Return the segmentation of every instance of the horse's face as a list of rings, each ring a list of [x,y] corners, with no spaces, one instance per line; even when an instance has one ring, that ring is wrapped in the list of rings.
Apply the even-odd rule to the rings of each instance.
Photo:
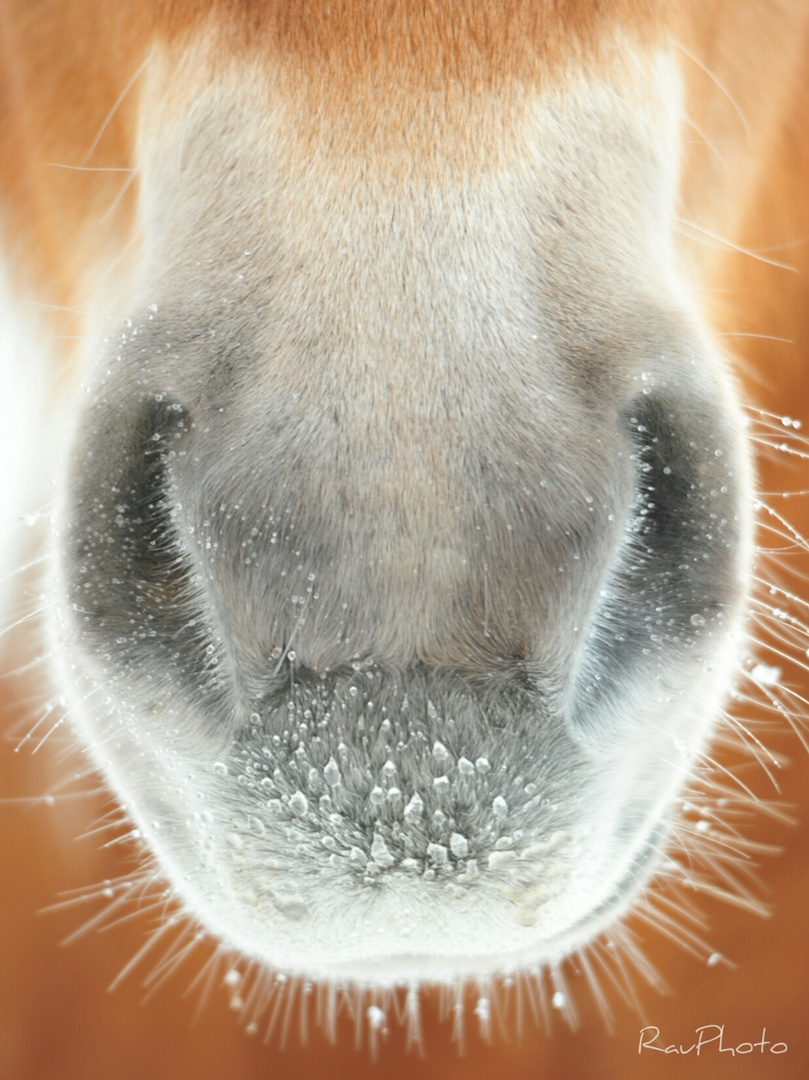
[[[732,670],[749,554],[748,469],[726,375],[679,272],[671,240],[678,176],[682,94],[670,50],[617,37],[599,60],[568,64],[517,93],[515,82],[408,86],[372,67],[338,83],[291,64],[274,68],[248,52],[231,63],[199,43],[156,47],[139,79],[135,162],[140,178],[138,251],[98,360],[91,358],[57,516],[55,649],[80,729],[182,897],[211,928],[252,955],[296,972],[384,982],[485,972],[556,958],[585,941],[625,908],[656,867],[675,797],[719,710]]]

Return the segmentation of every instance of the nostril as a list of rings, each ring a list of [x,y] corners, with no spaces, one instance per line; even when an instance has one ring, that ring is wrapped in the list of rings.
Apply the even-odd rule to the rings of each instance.
[[[88,590],[106,614],[109,603],[120,589],[137,596],[137,606],[165,607],[182,577],[173,531],[174,508],[167,489],[167,467],[187,420],[182,407],[157,398],[124,420],[108,413],[83,441],[84,461],[75,471],[74,498],[70,516],[75,560],[82,559],[86,574],[92,570]]]
[[[170,462],[177,453],[175,447],[187,425],[187,416],[179,404],[157,401],[138,416],[133,426],[130,452],[123,455],[117,484],[111,494],[116,495],[115,522],[120,530],[121,551],[127,562],[130,577],[139,584],[143,600],[158,609],[169,608],[177,602],[178,594],[186,585],[186,575],[175,535],[176,508],[170,495],[167,471]]]
[[[74,632],[91,651],[112,661],[119,673],[152,670],[155,647],[162,648],[166,670],[197,687],[205,671],[204,652],[205,629],[195,609],[193,584],[176,526],[177,505],[171,491],[170,470],[174,457],[182,452],[183,436],[190,423],[183,406],[158,395],[142,401],[136,410],[116,410],[104,404],[88,413],[73,465],[70,503],[66,508],[66,541],[63,552],[68,602]]]
[[[633,457],[636,469],[636,494],[629,527],[636,540],[637,557],[663,560],[666,556],[694,558],[700,545],[698,519],[700,520],[701,482],[710,448],[701,448],[685,427],[678,422],[675,412],[660,399],[645,399],[634,404],[626,420],[635,446]],[[676,568],[672,564],[669,573]]]
[[[745,548],[733,440],[719,411],[709,406],[697,406],[660,395],[649,395],[633,402],[624,419],[632,439],[635,470],[635,494],[627,516],[622,543],[602,589],[575,675],[573,689],[575,725],[582,731],[599,732],[605,716],[618,716],[629,686],[647,684],[650,671],[657,669],[656,683],[665,694],[672,681],[678,657],[712,651],[708,641],[724,623],[726,612],[738,611]]]
[[[636,472],[636,494],[626,532],[633,572],[622,587],[656,592],[680,629],[701,624],[691,618],[696,612],[707,619],[737,598],[740,577],[739,554],[743,546],[733,439],[717,412],[704,407],[699,411],[691,404],[650,396],[635,402],[627,419],[633,441]]]

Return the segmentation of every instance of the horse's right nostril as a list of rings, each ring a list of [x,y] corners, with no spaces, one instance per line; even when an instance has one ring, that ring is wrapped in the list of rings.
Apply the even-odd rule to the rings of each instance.
[[[127,452],[122,455],[118,474],[109,494],[115,497],[115,524],[120,531],[120,553],[125,559],[131,584],[137,583],[142,601],[162,610],[176,602],[183,580],[179,552],[174,541],[173,508],[168,486],[167,464],[177,452],[172,445],[181,437],[185,424],[185,416],[180,405],[155,402],[142,410],[133,427]]]
[[[164,670],[194,689],[206,682],[206,692],[216,691],[204,653],[205,626],[195,607],[193,582],[176,530],[177,505],[170,488],[169,470],[172,460],[183,452],[181,443],[189,422],[183,406],[157,395],[143,399],[135,410],[100,406],[88,414],[79,447],[82,467],[75,469],[63,551],[67,593],[80,641],[123,674],[154,669],[152,658],[158,649],[165,659]]]

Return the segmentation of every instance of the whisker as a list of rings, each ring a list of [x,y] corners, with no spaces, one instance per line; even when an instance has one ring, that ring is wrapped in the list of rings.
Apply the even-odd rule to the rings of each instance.
[[[125,85],[105,117],[86,153],[82,163],[83,166],[90,160],[98,147],[109,125],[126,98],[151,61],[151,54],[147,57],[136,70]]]
[[[73,171],[96,173],[131,173],[135,170],[125,167],[92,167],[84,165],[73,165],[55,162],[42,163],[41,167],[54,168]]]
[[[674,220],[677,226],[682,227],[677,231],[682,231],[684,235],[688,236],[690,231],[695,233],[711,246],[715,245],[749,257],[757,261],[776,268],[798,273],[797,267],[767,257],[755,251],[737,244],[730,240],[722,237],[710,230],[695,223],[676,216]]]
[[[733,108],[743,127],[745,135],[749,140],[750,131],[747,119],[738,101],[730,92],[725,83],[690,50],[679,40],[670,37],[672,45],[680,51],[708,77],[720,91]]]

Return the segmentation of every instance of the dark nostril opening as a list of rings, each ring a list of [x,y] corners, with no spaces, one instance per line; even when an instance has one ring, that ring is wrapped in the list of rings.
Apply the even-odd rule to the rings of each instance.
[[[739,584],[738,555],[741,548],[740,504],[733,452],[734,443],[721,413],[713,408],[649,395],[635,402],[626,420],[634,443],[636,495],[627,527],[627,556],[624,562],[622,588],[630,593],[656,594],[665,609],[671,624],[687,634],[737,598]]]
[[[637,541],[637,557],[651,557],[661,562],[660,571],[665,572],[662,562],[668,554],[678,557],[701,543],[694,502],[699,496],[700,478],[705,470],[700,460],[700,447],[678,422],[675,414],[664,401],[650,397],[636,401],[626,419],[633,441],[636,478],[636,496],[630,528]]]
[[[183,407],[158,398],[143,405],[114,435],[108,430],[112,416],[91,441],[84,475],[79,471],[75,521],[77,554],[90,559],[97,584],[90,590],[101,604],[108,591],[115,597],[117,587],[125,589],[140,609],[171,610],[186,579],[175,535],[172,500],[168,489],[167,468],[187,422]],[[109,582],[104,580],[103,570],[109,571]]]
[[[732,458],[733,442],[722,414],[713,407],[650,394],[634,401],[624,417],[634,446],[635,492],[617,558],[606,579],[576,673],[574,691],[576,723],[587,729],[622,699],[635,674],[656,664],[666,682],[676,658],[697,647],[721,624],[726,609],[739,601],[739,554],[741,547],[738,488]]]
[[[155,647],[161,648],[164,672],[199,691],[205,682],[207,691],[214,689],[205,655],[206,627],[195,602],[192,577],[176,527],[176,504],[171,490],[170,469],[173,458],[182,451],[183,436],[190,423],[183,406],[158,396],[143,400],[135,411],[100,405],[88,413],[73,472],[65,552],[68,595],[79,636],[98,655],[108,657],[119,671],[154,670]]]
[[[115,521],[120,530],[121,550],[128,564],[127,568],[132,579],[138,583],[144,599],[156,609],[170,608],[177,603],[179,594],[187,585],[187,576],[175,537],[174,513],[167,477],[168,463],[177,452],[174,448],[188,422],[181,405],[158,401],[138,414],[131,433],[131,452],[123,455],[119,475]]]

